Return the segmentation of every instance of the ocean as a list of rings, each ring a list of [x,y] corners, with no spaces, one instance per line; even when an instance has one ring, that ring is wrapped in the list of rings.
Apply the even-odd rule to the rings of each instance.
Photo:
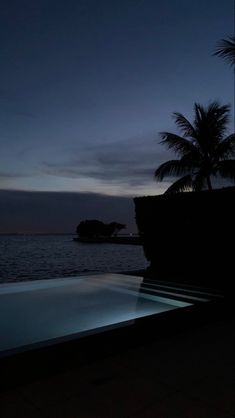
[[[142,246],[134,245],[110,244],[88,244],[75,242],[72,235],[0,235],[0,283],[66,277],[92,273],[130,271],[143,269],[147,267],[148,263],[144,255]]]

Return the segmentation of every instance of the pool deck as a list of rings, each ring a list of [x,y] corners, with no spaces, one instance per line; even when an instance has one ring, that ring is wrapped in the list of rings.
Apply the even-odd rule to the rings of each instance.
[[[183,329],[172,334],[162,336],[155,341],[124,350],[120,353],[111,354],[102,359],[98,359],[84,366],[77,366],[18,386],[14,389],[3,391],[0,395],[0,418],[41,418],[45,417],[56,418],[159,418],[231,418],[235,416],[234,394],[235,360],[235,354],[234,316],[202,323],[189,329]]]

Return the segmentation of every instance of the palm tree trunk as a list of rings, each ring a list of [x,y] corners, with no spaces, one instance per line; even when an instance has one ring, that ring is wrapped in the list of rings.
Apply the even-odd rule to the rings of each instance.
[[[209,174],[206,178],[207,182],[208,190],[212,190],[212,185],[211,180]]]

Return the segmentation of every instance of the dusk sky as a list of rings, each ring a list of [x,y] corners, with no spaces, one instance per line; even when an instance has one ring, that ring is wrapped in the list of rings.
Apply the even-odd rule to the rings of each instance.
[[[231,104],[231,117],[234,111],[233,70],[220,58],[212,55],[218,41],[234,34],[234,0],[178,0],[159,1],[155,0],[68,0],[64,2],[60,0],[25,0],[18,1],[6,0],[1,2],[0,13],[1,64],[0,91],[1,120],[0,185],[0,199],[10,195],[9,205],[15,205],[24,194],[19,192],[61,192],[61,197],[66,192],[77,192],[83,201],[90,192],[94,198],[92,207],[96,208],[94,193],[114,196],[123,197],[118,202],[138,195],[159,194],[167,188],[169,183],[156,183],[153,178],[155,169],[170,156],[159,144],[159,131],[175,131],[172,113],[178,110],[191,120],[194,101],[205,105],[214,100]],[[230,131],[234,131],[234,120],[231,118]],[[7,219],[0,231],[7,231]],[[125,221],[123,214],[117,221]],[[15,228],[21,230],[20,222]],[[47,229],[45,214],[45,224],[42,228]]]

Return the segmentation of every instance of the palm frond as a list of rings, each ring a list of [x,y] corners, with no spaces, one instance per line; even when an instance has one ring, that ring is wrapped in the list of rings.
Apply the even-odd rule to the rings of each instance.
[[[226,59],[231,65],[235,67],[235,36],[232,36],[227,39],[223,39],[219,42],[213,55],[216,55]]]
[[[225,138],[225,134],[229,120],[230,105],[222,105],[216,100],[205,107],[197,103],[194,104],[194,121],[192,125],[181,113],[174,113],[176,123],[183,132],[183,136],[167,132],[161,132],[160,135],[162,139],[161,143],[165,145],[169,149],[174,151],[180,158],[177,160],[171,160],[159,166],[155,172],[155,178],[161,182],[167,176],[183,177],[176,181],[167,191],[167,194],[190,189],[195,190],[202,190],[206,184],[209,189],[211,189],[210,177],[219,174],[223,177],[227,177],[235,180],[235,160],[231,160],[226,161],[226,159],[231,158],[235,155],[235,133]]]
[[[194,121],[197,139],[197,141],[202,151],[206,154],[210,153],[214,151],[214,147],[222,140],[226,131],[229,120],[230,105],[222,105],[215,101],[211,103],[206,108],[199,104],[195,102],[195,119]]]
[[[206,182],[206,178],[203,172],[201,171],[199,171],[195,176],[192,183],[192,189],[195,191],[199,191],[204,189]]]
[[[201,152],[200,148],[195,147],[192,151],[187,154],[184,155],[180,160],[182,164],[186,167],[192,167],[196,168],[200,166],[201,166],[204,157],[203,154]]]
[[[210,103],[209,104],[207,108],[197,103],[194,104],[195,116],[195,125],[198,126],[198,124],[205,123],[210,126],[211,125],[222,126],[226,125],[229,121],[229,119],[230,105],[221,105],[218,101],[214,101]]]
[[[203,106],[197,103],[194,103],[194,109],[195,115],[194,124],[197,128],[198,127],[198,123],[205,117],[205,110]]]
[[[194,152],[195,152],[196,147],[193,142],[192,142],[185,138],[168,132],[162,132],[161,131],[160,136],[163,140],[159,143],[166,145],[168,149],[173,149],[178,155],[182,156],[189,153]]]
[[[230,105],[219,105],[221,104],[215,101],[209,104],[207,114],[208,124],[210,128],[212,135],[217,136],[218,139],[222,138],[227,128],[227,126],[230,120],[230,114],[229,116],[230,109]]]
[[[195,138],[196,132],[195,134],[195,130],[192,124],[188,121],[186,117],[180,113],[176,112],[173,113],[173,114],[175,121],[177,125],[181,130],[183,132],[183,136],[186,137]]]
[[[229,178],[233,180],[235,183],[235,160],[231,160],[233,159],[229,160],[220,161],[217,166],[217,170],[221,177],[225,178]]]
[[[181,160],[170,160],[160,165],[156,170],[154,175],[157,180],[161,181],[166,177],[176,176],[176,177],[186,173],[193,170],[189,165],[190,164],[182,164]]]
[[[230,104],[222,105],[217,101],[212,101],[214,102],[209,103],[206,113],[209,114],[211,114],[210,113],[214,115],[216,114],[217,118],[220,118],[222,115],[222,117],[230,111]]]
[[[217,159],[223,159],[234,156],[235,154],[235,134],[231,134],[220,142],[217,147],[215,151],[215,155]]]
[[[206,112],[203,106],[197,103],[194,103],[194,111],[195,115],[194,119],[194,123],[196,134],[196,139],[198,144],[201,149],[202,145],[205,145],[205,142],[203,137],[208,136],[203,132],[205,129],[205,124],[204,122],[206,118]]]
[[[186,191],[190,191],[192,189],[193,179],[192,181],[192,176],[189,174],[186,175],[175,182],[165,191],[165,194],[172,194]]]

